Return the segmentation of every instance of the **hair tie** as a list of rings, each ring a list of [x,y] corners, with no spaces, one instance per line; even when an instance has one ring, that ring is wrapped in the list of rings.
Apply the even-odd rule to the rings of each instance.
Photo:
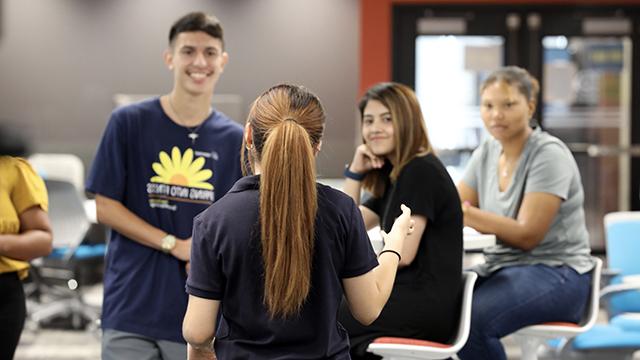
[[[297,120],[296,119],[291,117],[288,117],[283,120],[284,121],[291,121],[297,124],[298,124]]]
[[[398,258],[399,263],[401,260],[401,256],[399,252],[391,249],[385,249],[387,250],[382,250],[378,255],[379,258],[383,253],[391,253],[395,254]]]

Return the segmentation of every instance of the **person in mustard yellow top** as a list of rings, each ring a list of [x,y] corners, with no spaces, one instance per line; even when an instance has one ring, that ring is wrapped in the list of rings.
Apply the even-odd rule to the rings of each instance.
[[[0,331],[0,359],[12,359],[20,337],[26,314],[24,293],[21,280],[27,276],[30,260],[50,253],[52,246],[52,234],[47,212],[48,202],[46,189],[43,181],[25,160],[18,157],[10,156],[0,142]]]

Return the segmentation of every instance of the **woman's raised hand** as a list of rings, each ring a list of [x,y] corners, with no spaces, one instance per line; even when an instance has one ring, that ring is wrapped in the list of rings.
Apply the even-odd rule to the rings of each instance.
[[[399,252],[402,250],[402,247],[405,237],[409,235],[413,232],[414,228],[414,220],[411,219],[411,209],[404,205],[401,205],[402,214],[395,220],[391,230],[388,234],[383,231],[381,232],[384,239],[385,244],[385,248],[393,249]],[[398,243],[399,239],[402,242]]]
[[[384,158],[374,155],[366,144],[360,144],[356,149],[353,160],[350,165],[349,171],[356,173],[363,174],[368,172],[373,169],[381,168],[384,164]]]

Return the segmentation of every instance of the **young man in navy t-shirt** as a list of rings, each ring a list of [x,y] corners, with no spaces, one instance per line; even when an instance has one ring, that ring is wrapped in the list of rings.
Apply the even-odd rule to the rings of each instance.
[[[242,141],[242,127],[211,107],[214,88],[228,60],[228,55],[224,50],[222,27],[215,17],[198,12],[185,15],[172,26],[169,36],[169,47],[164,54],[165,63],[174,76],[173,89],[168,94],[114,110],[102,138],[87,181],[87,191],[95,194],[98,220],[112,228],[106,260],[104,284],[102,359],[186,359],[186,347],[181,334],[181,325],[187,302],[184,286],[190,258],[192,222],[195,216],[224,195],[241,175],[239,155]]]

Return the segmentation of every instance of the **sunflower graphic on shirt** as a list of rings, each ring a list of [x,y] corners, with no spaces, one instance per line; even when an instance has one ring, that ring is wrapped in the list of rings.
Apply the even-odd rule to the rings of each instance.
[[[156,175],[151,178],[151,182],[213,190],[213,185],[205,181],[212,177],[212,171],[208,169],[202,169],[205,163],[205,159],[201,157],[194,158],[194,151],[190,148],[186,149],[182,155],[178,147],[173,147],[171,151],[171,156],[164,151],[160,151],[159,158],[160,162],[153,162],[152,167]]]
[[[150,181],[147,185],[147,191],[150,206],[154,208],[162,208],[174,211],[178,208],[172,202],[183,202],[203,204],[207,205],[212,203],[214,199],[214,186],[207,181],[214,175],[210,169],[203,169],[205,162],[205,158],[200,156],[194,156],[194,152],[190,147],[182,153],[178,147],[172,147],[170,155],[164,151],[159,152],[159,162],[155,162],[151,165],[155,175],[151,177]]]

